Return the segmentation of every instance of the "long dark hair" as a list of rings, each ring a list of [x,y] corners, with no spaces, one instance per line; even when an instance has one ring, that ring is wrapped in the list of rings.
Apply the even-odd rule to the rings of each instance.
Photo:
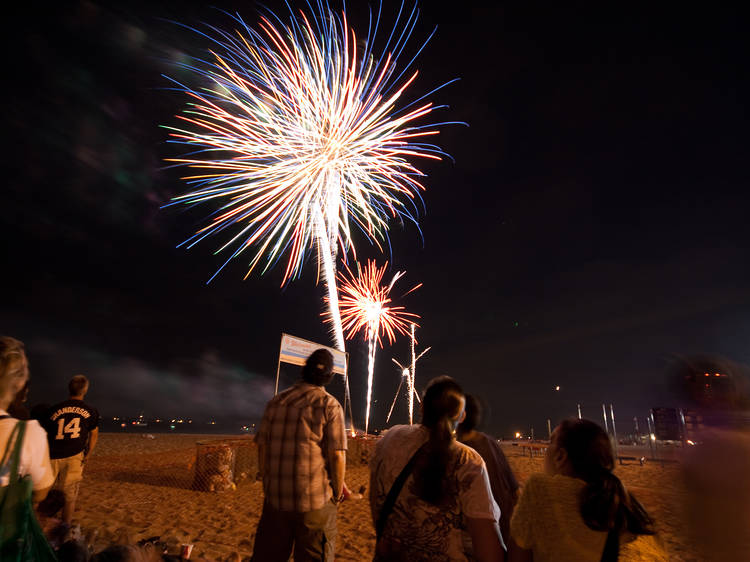
[[[446,481],[448,467],[453,455],[451,449],[454,439],[457,422],[464,402],[464,393],[458,383],[448,376],[442,376],[431,380],[426,387],[422,400],[422,423],[429,431],[429,439],[425,455],[415,468],[415,478],[419,498],[427,502],[436,505],[441,505],[447,496]]]
[[[622,531],[626,530],[636,535],[655,535],[654,522],[642,506],[624,487],[621,481],[612,471],[615,465],[615,459],[610,438],[603,428],[591,421],[578,419],[567,419],[560,424],[556,432],[556,446],[565,450],[574,476],[585,481],[586,485],[582,493],[581,514],[588,528],[599,531],[611,531],[602,560],[616,560],[618,547],[617,535]]]

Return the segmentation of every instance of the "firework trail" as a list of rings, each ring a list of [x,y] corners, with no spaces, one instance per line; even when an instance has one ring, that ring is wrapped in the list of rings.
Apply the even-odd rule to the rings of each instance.
[[[401,374],[401,380],[387,417],[386,424],[389,420],[391,415],[405,378],[407,379],[407,388],[409,415],[409,420],[410,426],[413,422],[413,408],[414,404],[413,399],[415,398],[421,403],[420,397],[415,388],[415,372],[416,362],[432,348],[428,347],[415,356],[415,346],[416,342],[415,335],[415,324],[411,324],[411,345],[412,359],[410,368],[405,367],[394,358],[391,360],[399,367]]]
[[[404,307],[391,305],[390,293],[395,283],[403,276],[405,272],[397,272],[387,286],[382,283],[388,263],[381,268],[377,267],[374,261],[368,261],[363,268],[358,265],[358,276],[354,275],[348,266],[344,265],[344,270],[338,274],[341,294],[340,301],[340,309],[343,327],[349,340],[361,331],[368,343],[368,372],[365,426],[365,434],[368,431],[376,349],[378,344],[382,347],[382,335],[388,336],[389,344],[393,342],[397,333],[407,335],[410,325],[420,316],[405,311]],[[420,283],[405,294],[412,292],[421,286]],[[330,322],[330,312],[325,319]]]
[[[340,250],[346,261],[349,250],[355,256],[352,232],[355,228],[381,250],[388,244],[388,221],[394,219],[416,223],[417,202],[424,187],[419,180],[421,172],[408,161],[413,157],[438,159],[446,155],[436,146],[426,142],[443,123],[417,126],[416,122],[438,108],[423,100],[432,93],[397,108],[397,103],[418,74],[409,68],[430,37],[402,69],[396,65],[417,23],[418,9],[405,10],[403,5],[382,49],[374,48],[381,16],[371,17],[365,43],[358,39],[343,10],[339,15],[322,0],[311,4],[311,13],[292,13],[287,23],[272,13],[260,18],[257,30],[249,27],[239,16],[231,16],[238,29],[232,33],[209,25],[205,32],[190,28],[212,44],[204,58],[176,65],[202,84],[192,87],[170,79],[189,99],[186,110],[177,117],[184,125],[169,127],[171,142],[187,145],[189,153],[167,160],[192,171],[183,178],[191,190],[173,200],[168,205],[203,205],[213,208],[210,217],[198,231],[180,245],[190,248],[205,239],[221,235],[218,251],[229,256],[209,282],[233,259],[250,249],[248,276],[258,265],[262,274],[281,261],[285,262],[282,286],[300,276],[308,253],[314,251],[327,288],[331,324],[337,348],[345,350],[336,286],[336,257]]]

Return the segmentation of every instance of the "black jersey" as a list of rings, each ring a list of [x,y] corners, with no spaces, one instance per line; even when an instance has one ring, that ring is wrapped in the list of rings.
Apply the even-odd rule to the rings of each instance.
[[[68,399],[50,408],[45,418],[44,426],[48,434],[49,452],[51,459],[66,458],[77,454],[84,450],[88,444],[90,432],[99,426],[99,415],[96,409],[77,399]]]

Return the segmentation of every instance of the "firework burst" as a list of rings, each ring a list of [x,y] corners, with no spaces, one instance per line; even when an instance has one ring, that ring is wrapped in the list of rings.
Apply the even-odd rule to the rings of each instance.
[[[386,336],[391,344],[398,334],[406,335],[420,316],[405,311],[404,306],[392,306],[390,293],[395,283],[403,276],[405,272],[397,272],[386,286],[383,282],[388,263],[381,268],[377,267],[374,261],[368,261],[363,268],[358,266],[358,276],[354,275],[348,266],[344,265],[344,270],[338,274],[341,294],[340,299],[340,310],[343,328],[349,340],[361,331],[368,343],[368,378],[365,423],[365,432],[368,432],[376,348],[383,345],[382,336]],[[420,284],[407,291],[407,294],[419,288]],[[326,320],[330,321],[330,313],[325,313]]]
[[[353,227],[382,250],[391,219],[415,221],[421,174],[408,160],[413,157],[439,159],[445,154],[427,141],[438,125],[415,125],[437,107],[421,99],[396,107],[418,72],[409,70],[414,59],[398,71],[396,62],[416,25],[418,11],[402,9],[382,51],[374,48],[380,17],[372,18],[365,42],[359,42],[344,13],[337,14],[324,2],[317,2],[317,12],[293,15],[286,24],[273,14],[261,18],[256,31],[237,16],[233,18],[238,28],[233,34],[208,25],[208,32],[195,31],[213,43],[207,57],[181,66],[203,82],[194,88],[172,80],[190,99],[186,110],[178,117],[184,125],[169,127],[171,141],[189,146],[191,152],[168,161],[192,169],[184,178],[191,190],[169,204],[208,205],[213,211],[207,223],[181,245],[190,247],[210,237],[221,236],[218,252],[229,256],[213,277],[232,259],[249,250],[248,276],[260,263],[261,274],[280,261],[285,262],[282,285],[300,276],[307,254],[314,249],[327,286],[332,328],[338,348],[344,349],[343,332],[338,312],[335,265],[337,253],[354,252]]]

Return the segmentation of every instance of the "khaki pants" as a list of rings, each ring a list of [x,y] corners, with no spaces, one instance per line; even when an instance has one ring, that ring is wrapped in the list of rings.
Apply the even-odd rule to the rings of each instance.
[[[83,465],[84,453],[81,452],[70,457],[50,460],[55,481],[53,485],[54,488],[62,491],[65,497],[65,506],[63,509],[63,520],[67,523],[71,522],[79,489],[80,483],[83,477]]]
[[[74,484],[76,484],[82,480],[83,466],[83,451],[70,457],[50,460],[55,481],[55,488],[63,489]]]
[[[303,513],[277,510],[264,503],[262,515],[256,532],[252,562],[287,562],[293,550],[295,562],[334,562],[335,541],[337,534],[336,521],[337,507],[330,501],[324,508]]]

